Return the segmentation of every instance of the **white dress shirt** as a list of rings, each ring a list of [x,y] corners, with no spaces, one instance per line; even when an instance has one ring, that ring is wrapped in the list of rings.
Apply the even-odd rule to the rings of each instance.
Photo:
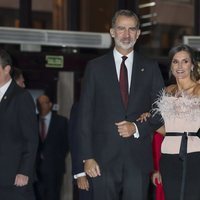
[[[131,83],[132,71],[134,55],[133,51],[130,52],[130,53],[126,55],[127,57],[126,61],[125,59],[125,64],[127,69],[128,75],[128,84],[129,94],[130,92],[130,87]],[[116,70],[118,79],[119,81],[120,72],[120,68],[122,60],[122,56],[125,56],[121,54],[115,49],[117,48],[114,48],[113,53],[114,58],[115,62]],[[136,128],[136,132],[133,134],[134,138],[139,138],[139,132],[137,127],[135,123],[132,124],[134,124]]]
[[[1,88],[0,86],[0,103],[5,93],[10,85],[12,81],[12,79],[9,80],[9,81],[5,83]]]

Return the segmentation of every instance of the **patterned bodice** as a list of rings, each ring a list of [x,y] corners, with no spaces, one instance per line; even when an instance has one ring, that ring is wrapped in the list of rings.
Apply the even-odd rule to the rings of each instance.
[[[156,102],[157,107],[156,112],[160,112],[162,116],[165,123],[165,126],[166,132],[183,132],[181,131],[196,132],[200,127],[200,97],[192,97],[183,93],[180,97],[170,95],[163,91],[160,96],[158,100]]]
[[[192,97],[188,95],[184,94],[184,93],[178,96],[173,96],[163,91],[158,99],[155,103],[157,107],[154,111],[159,113],[161,114],[164,121],[165,127],[166,132],[197,132],[197,131],[200,127],[200,97]],[[168,136],[166,137],[165,137],[162,144],[161,151],[162,153],[173,154],[178,154],[180,148],[181,136]],[[188,146],[187,151],[188,153],[195,152],[200,152],[200,141],[199,137],[195,136],[189,136],[188,139]]]

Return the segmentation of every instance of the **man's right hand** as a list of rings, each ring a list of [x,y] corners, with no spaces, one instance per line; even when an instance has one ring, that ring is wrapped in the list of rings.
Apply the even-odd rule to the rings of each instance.
[[[89,160],[85,160],[84,166],[84,170],[88,176],[93,177],[101,176],[100,169],[98,163],[93,159],[87,159]]]

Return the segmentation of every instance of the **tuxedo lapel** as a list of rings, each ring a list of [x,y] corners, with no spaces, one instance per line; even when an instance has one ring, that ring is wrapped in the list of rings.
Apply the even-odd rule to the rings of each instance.
[[[137,59],[137,55],[134,56],[134,57],[132,69],[131,80],[130,90],[129,97],[129,101],[130,99],[129,103],[131,101],[131,97],[132,97],[134,92],[134,88],[136,83],[135,80],[136,82],[137,70],[138,63]]]
[[[138,86],[139,83],[140,85],[140,81],[141,73],[142,73],[144,69],[139,58],[138,54],[135,52],[134,54],[133,65],[131,78],[131,82],[130,89],[128,105],[128,108],[129,110],[131,105],[134,106],[134,102],[133,104],[135,98],[137,98],[137,93],[136,95],[137,91],[136,89]]]

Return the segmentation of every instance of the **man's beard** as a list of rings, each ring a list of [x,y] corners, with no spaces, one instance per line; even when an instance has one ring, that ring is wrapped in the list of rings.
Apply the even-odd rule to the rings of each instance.
[[[118,46],[125,50],[127,50],[134,47],[136,40],[133,40],[126,44],[119,40],[120,39],[115,38],[116,47],[117,46]]]

